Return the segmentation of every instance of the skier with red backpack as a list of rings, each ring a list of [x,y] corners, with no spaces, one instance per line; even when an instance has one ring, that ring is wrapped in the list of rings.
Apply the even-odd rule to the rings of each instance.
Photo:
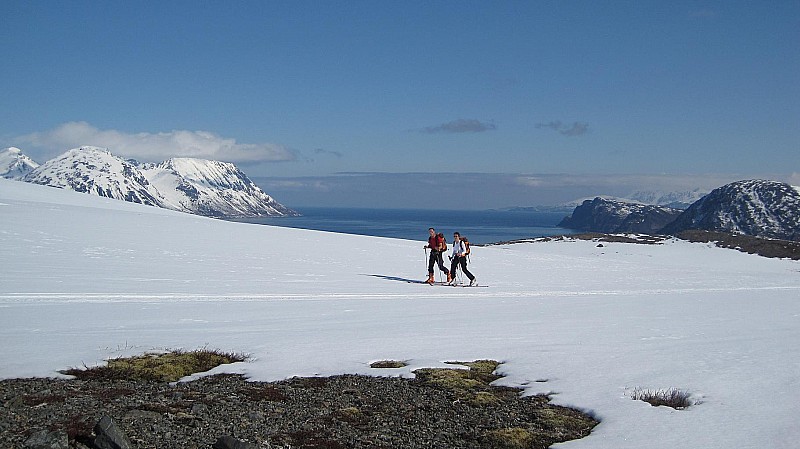
[[[447,284],[453,280],[450,272],[444,264],[442,255],[447,249],[447,245],[443,233],[437,234],[432,226],[429,230],[428,244],[423,248],[431,250],[428,262],[428,277],[425,282],[429,284],[434,284],[434,265],[438,264],[439,269],[447,275]]]

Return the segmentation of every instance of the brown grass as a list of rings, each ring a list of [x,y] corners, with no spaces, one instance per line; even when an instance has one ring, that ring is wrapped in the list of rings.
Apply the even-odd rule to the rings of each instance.
[[[207,371],[224,364],[245,361],[247,356],[239,354],[204,349],[186,352],[179,350],[159,354],[151,353],[125,358],[119,358],[107,360],[107,364],[103,366],[78,368],[71,368],[60,372],[64,374],[71,375],[83,380],[137,380],[163,382],[174,382],[186,376]]]

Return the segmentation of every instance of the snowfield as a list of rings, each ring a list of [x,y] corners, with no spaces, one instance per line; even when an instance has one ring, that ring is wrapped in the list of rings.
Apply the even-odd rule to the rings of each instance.
[[[0,178],[0,378],[59,375],[57,369],[102,363],[108,358],[159,349],[215,349],[251,354],[252,361],[220,367],[212,372],[242,372],[254,380],[347,373],[406,376],[419,367],[441,366],[444,361],[489,358],[501,361],[502,384],[523,387],[526,394],[551,393],[554,403],[589,411],[602,421],[589,437],[555,446],[574,448],[797,448],[800,436],[800,264],[796,261],[769,259],[705,245],[672,240],[658,246],[569,241],[473,248],[470,269],[487,288],[456,288],[406,283],[404,279],[422,280],[426,274],[424,246],[428,229],[421,229],[419,242],[227,222]],[[629,395],[635,389],[677,388],[690,392],[697,405],[680,411],[632,400]],[[404,369],[370,369],[369,362],[384,359],[409,360]]]

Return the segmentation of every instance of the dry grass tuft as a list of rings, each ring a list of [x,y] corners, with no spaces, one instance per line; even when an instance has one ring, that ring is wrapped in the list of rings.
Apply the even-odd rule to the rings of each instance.
[[[691,394],[676,388],[657,390],[648,390],[637,388],[631,394],[632,399],[644,401],[654,406],[667,406],[679,410],[688,408],[694,404],[691,398]]]
[[[83,380],[135,380],[165,382],[174,382],[186,376],[207,371],[217,366],[246,360],[247,356],[239,354],[204,349],[188,352],[177,350],[161,354],[151,353],[125,358],[119,358],[108,360],[106,366],[76,368],[59,371],[63,374],[71,375]]]
[[[385,360],[381,361],[377,361],[370,364],[370,367],[376,369],[398,368],[402,368],[408,365],[405,361]]]

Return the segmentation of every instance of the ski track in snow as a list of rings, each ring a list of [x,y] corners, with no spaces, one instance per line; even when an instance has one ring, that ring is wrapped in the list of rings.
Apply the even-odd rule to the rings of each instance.
[[[349,293],[281,294],[212,295],[194,294],[176,294],[142,295],[120,293],[0,293],[0,303],[63,302],[115,303],[126,302],[151,302],[174,301],[188,302],[271,301],[319,301],[340,299],[363,300],[389,300],[401,298],[427,299],[458,298],[468,297],[472,299],[558,297],[622,296],[667,295],[675,294],[680,295],[696,293],[788,291],[800,291],[800,287],[778,286],[718,288],[662,289],[634,290],[614,290],[534,291],[508,291],[486,292],[482,290],[474,293],[460,291],[440,292],[439,289],[454,290],[458,287],[419,285],[420,288],[436,289],[436,291],[424,293],[367,293],[363,294]],[[150,281],[142,278],[143,282]]]

